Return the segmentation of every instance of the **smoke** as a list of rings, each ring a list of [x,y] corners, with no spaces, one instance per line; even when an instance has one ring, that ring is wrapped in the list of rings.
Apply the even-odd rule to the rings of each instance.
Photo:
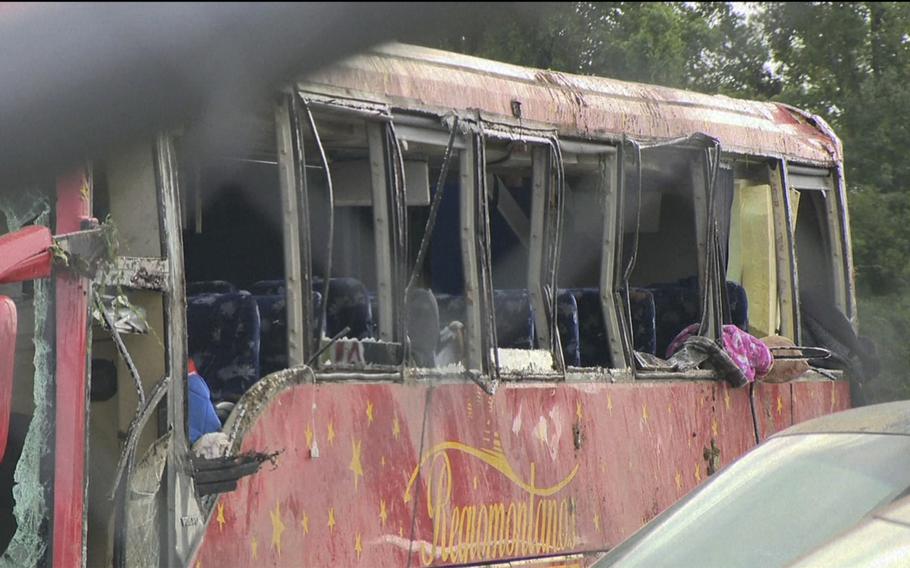
[[[211,135],[217,137],[218,116],[269,93],[281,83],[375,43],[392,40],[417,41],[430,34],[472,25],[472,20],[505,8],[519,16],[527,12],[521,4],[475,6],[447,3],[406,4],[316,3],[136,3],[90,3],[86,4],[44,4],[7,7],[0,10],[0,122],[0,174],[8,185],[103,155],[106,150],[200,117],[212,126]]]

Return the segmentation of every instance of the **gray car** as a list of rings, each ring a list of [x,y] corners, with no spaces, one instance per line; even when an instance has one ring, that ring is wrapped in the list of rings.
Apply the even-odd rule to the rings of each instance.
[[[868,566],[893,556],[900,566],[910,565],[910,527],[910,500],[901,500],[910,494],[910,401],[859,408],[809,421],[779,433],[732,464],[642,528],[596,563],[596,567],[701,567],[710,568],[812,566]],[[874,536],[880,539],[878,546],[866,546]]]

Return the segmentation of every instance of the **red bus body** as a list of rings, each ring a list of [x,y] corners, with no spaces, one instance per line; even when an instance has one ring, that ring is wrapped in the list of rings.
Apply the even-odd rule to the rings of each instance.
[[[194,535],[182,557],[191,566],[443,566],[528,561],[535,565],[586,566],[711,475],[771,435],[795,423],[851,406],[849,381],[808,379],[782,384],[755,385],[755,431],[749,388],[733,389],[721,380],[637,380],[630,368],[622,381],[606,370],[573,370],[551,380],[511,377],[492,395],[457,374],[439,381],[411,379],[404,371],[392,380],[318,372],[299,366],[267,375],[243,397],[223,430],[238,435],[238,452],[275,454],[256,474],[239,479],[237,489],[219,495],[197,520],[174,512],[172,492],[161,514],[174,522],[160,538],[164,563],[174,540]],[[725,149],[737,154],[780,155],[808,166],[831,168],[843,193],[839,142],[820,125],[784,106],[744,102],[591,78],[571,77],[463,58],[415,49],[413,60],[401,55],[400,46],[382,55],[373,54],[313,75],[311,84],[352,97],[372,93],[397,110],[479,109],[489,115],[508,116],[515,96],[522,99],[526,119],[557,126],[566,137],[614,139],[626,130],[651,139],[668,139],[712,128]],[[91,282],[69,270],[57,266],[54,277],[55,355],[52,562],[58,568],[85,565],[88,366],[91,358],[89,306]],[[57,179],[55,235],[79,231],[92,214],[88,176],[82,169]],[[48,276],[50,243],[40,255],[10,269],[10,280]],[[848,317],[855,317],[847,227],[843,227],[843,303]],[[170,258],[172,286],[184,287],[178,258]],[[186,341],[185,322],[170,328],[169,344]],[[647,113],[659,103],[666,112],[659,120]],[[440,67],[449,67],[441,79],[433,75]],[[30,239],[48,239],[35,230]],[[170,388],[184,388],[176,378]]]
[[[274,468],[267,465],[257,475],[240,481],[237,491],[220,497],[195,560],[200,566],[434,566],[551,556],[580,556],[568,565],[587,565],[592,553],[613,546],[707,478],[711,465],[705,454],[716,443],[722,467],[755,446],[748,391],[714,383],[675,382],[666,384],[634,385],[607,384],[509,385],[490,398],[474,385],[419,387],[392,385],[296,385],[272,399],[245,439],[244,450],[279,451]],[[850,407],[848,384],[832,381],[761,386],[755,391],[763,438],[799,421]],[[567,565],[562,557],[554,565]]]

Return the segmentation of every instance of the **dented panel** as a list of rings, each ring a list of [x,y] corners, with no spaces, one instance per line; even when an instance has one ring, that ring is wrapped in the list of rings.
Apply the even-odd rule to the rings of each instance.
[[[308,384],[302,374],[276,392],[274,380],[251,396],[250,414],[228,421],[241,427],[237,447],[243,451],[279,452],[276,464],[240,481],[236,491],[219,497],[192,565],[323,566],[435,566],[593,552],[612,547],[703,481],[755,445],[748,389],[730,389],[724,382],[641,382],[634,384],[506,384],[492,397],[473,384]],[[809,396],[828,399],[836,390],[837,406],[849,405],[848,383],[815,381],[787,385],[758,385],[757,395],[767,434],[790,425],[794,416],[807,416],[821,410],[808,403]],[[589,565],[596,556],[589,555],[577,565]]]
[[[532,126],[536,123],[567,137],[619,139],[624,135],[642,139],[668,140],[700,132],[717,138],[726,152],[771,156],[828,167],[842,161],[841,143],[823,120],[783,104],[749,101],[591,76],[583,76],[528,68],[416,46],[390,44],[323,69],[307,77],[300,87],[313,92],[357,98],[406,110],[445,113],[457,109],[476,109],[487,119],[512,123],[514,102],[520,103],[523,126]]]

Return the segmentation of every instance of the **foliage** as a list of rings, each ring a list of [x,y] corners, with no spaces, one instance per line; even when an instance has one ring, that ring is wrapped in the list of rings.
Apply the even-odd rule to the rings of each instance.
[[[877,340],[883,359],[883,376],[873,389],[875,399],[910,396],[910,350],[905,341],[910,314],[910,280],[910,163],[903,154],[910,145],[910,121],[906,120],[910,94],[910,4],[891,2],[844,2],[754,3],[676,2],[654,3],[622,2],[599,3],[581,2],[549,5],[532,17],[514,18],[500,14],[487,19],[465,36],[440,38],[434,46],[529,66],[603,76],[740,97],[786,102],[818,114],[832,125],[844,143],[862,331]]]

